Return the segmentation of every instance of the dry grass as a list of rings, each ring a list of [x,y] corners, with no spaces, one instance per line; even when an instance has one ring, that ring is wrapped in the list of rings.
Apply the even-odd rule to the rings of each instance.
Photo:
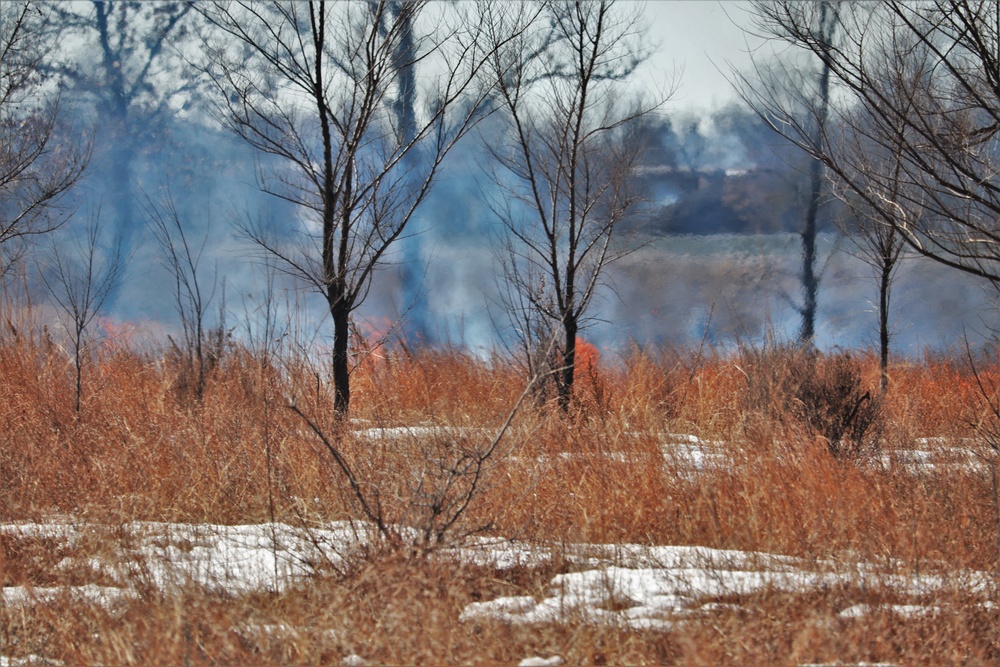
[[[789,349],[699,355],[633,350],[621,362],[592,365],[579,377],[579,402],[569,417],[546,405],[524,407],[481,475],[473,479],[454,472],[463,454],[481,451],[503,422],[525,386],[516,366],[501,358],[482,360],[456,350],[378,350],[355,371],[352,428],[336,435],[338,449],[388,524],[423,527],[452,516],[433,509],[470,490],[472,502],[442,534],[453,537],[476,531],[550,545],[596,543],[686,544],[773,552],[817,560],[833,558],[892,564],[900,572],[996,571],[1000,533],[991,470],[993,455],[969,425],[982,415],[977,383],[962,360],[934,356],[893,366],[890,390],[870,416],[876,429],[858,438],[865,447],[833,448],[809,401],[834,383],[855,382],[860,392],[877,391],[877,369],[872,355],[808,357]],[[457,621],[466,604],[503,595],[542,595],[552,576],[572,566],[558,559],[537,566],[498,570],[405,550],[376,550],[281,593],[221,594],[193,586],[151,589],[107,608],[65,596],[0,609],[0,655],[40,656],[70,664],[337,664],[354,653],[376,664],[515,663],[527,656],[559,655],[569,664],[793,664],[855,660],[924,664],[997,664],[1000,653],[994,630],[999,614],[956,586],[934,599],[935,617],[900,619],[888,611],[857,621],[836,615],[848,604],[893,602],[884,591],[853,588],[751,595],[654,632],[579,623],[520,625]],[[103,534],[71,547],[49,538],[0,536],[0,571],[5,587],[108,583],[85,571],[57,567],[65,558],[112,557],[123,552],[113,526],[136,520],[240,523],[361,518],[359,502],[321,444],[286,404],[291,399],[318,424],[335,434],[330,392],[322,373],[303,358],[281,353],[265,361],[232,344],[209,376],[201,402],[186,394],[169,359],[129,342],[100,347],[86,369],[83,408],[77,415],[66,353],[39,328],[23,324],[0,335],[0,520],[7,522],[65,518],[109,527]],[[417,425],[452,429],[391,439],[363,437],[357,430]],[[709,465],[696,473],[671,434],[694,434]],[[909,470],[900,457],[914,449],[925,450],[935,469]],[[993,378],[1000,368],[980,365]]]

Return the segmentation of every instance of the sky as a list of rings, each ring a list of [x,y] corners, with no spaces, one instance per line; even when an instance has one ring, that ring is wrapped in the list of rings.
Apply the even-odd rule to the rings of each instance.
[[[746,22],[748,2],[732,0],[653,0],[644,3],[643,16],[648,22],[648,37],[660,46],[642,73],[647,85],[655,85],[676,70],[680,75],[676,92],[670,99],[670,108],[678,110],[710,110],[737,99],[727,78],[731,63],[739,67],[746,67],[749,63],[748,52],[759,42],[744,33],[739,24]]]

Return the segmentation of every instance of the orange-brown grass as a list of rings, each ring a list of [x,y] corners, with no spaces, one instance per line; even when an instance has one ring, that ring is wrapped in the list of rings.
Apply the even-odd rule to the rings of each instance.
[[[441,350],[404,350],[397,354],[385,353],[380,357],[367,359],[356,370],[352,377],[352,416],[376,426],[411,426],[430,423],[460,425],[496,426],[512,408],[523,388],[523,380],[515,368],[501,359],[477,360],[459,350],[449,348]]]
[[[706,666],[712,665],[897,664],[920,666],[947,665],[992,665],[1000,658],[1000,643],[989,627],[999,620],[996,610],[985,610],[973,600],[944,596],[931,603],[940,605],[923,617],[910,617],[891,608],[896,601],[890,597],[866,596],[877,609],[862,618],[844,618],[839,613],[866,594],[850,587],[832,587],[806,594],[767,592],[747,597],[723,600],[740,603],[739,608],[720,609],[684,626],[674,637],[678,646],[675,664]]]
[[[889,394],[889,405],[895,425],[901,429],[911,429],[911,437],[931,437],[962,438],[971,436],[970,424],[975,421],[977,408],[981,407],[983,396],[972,368],[967,360],[961,356],[949,357],[928,353],[921,360],[901,363],[891,369],[890,380],[893,390]],[[996,386],[997,367],[991,364],[977,369],[987,390]]]
[[[388,525],[407,525],[447,539],[478,531],[553,546],[575,542],[685,544],[775,552],[816,560],[834,559],[876,562],[902,573],[996,569],[1000,522],[992,476],[995,456],[969,424],[984,416],[977,381],[962,360],[930,356],[892,366],[889,393],[880,399],[875,358],[871,354],[807,356],[791,348],[704,354],[632,349],[620,360],[596,357],[578,375],[575,402],[566,415],[555,405],[526,400],[480,474],[470,476],[447,467],[491,444],[526,386],[518,365],[502,357],[483,359],[456,349],[385,349],[361,362],[353,377],[351,422],[337,427],[330,388],[319,362],[279,351],[265,358],[233,343],[208,375],[202,398],[194,396],[175,359],[130,342],[98,348],[86,362],[82,410],[74,412],[71,360],[47,332],[25,325],[0,337],[0,522],[60,518],[109,525],[139,519],[224,523],[364,518],[360,502],[319,438],[288,406],[291,400],[324,432]],[[494,621],[458,622],[465,604],[504,595],[540,595],[564,562],[504,571],[400,552],[375,552],[286,593],[226,596],[192,587],[150,593],[109,612],[69,597],[37,602],[30,610],[0,608],[0,655],[40,655],[74,664],[336,663],[355,653],[377,663],[512,662],[528,656],[560,655],[569,663],[784,664],[846,660],[902,660],[909,664],[995,664],[1000,652],[991,632],[998,615],[956,588],[937,622],[878,616],[871,623],[839,618],[835,613],[849,603],[884,601],[885,592],[850,589],[760,594],[668,629],[641,632],[578,622],[521,627]],[[880,403],[866,446],[840,452],[804,410],[800,382],[810,372],[824,381],[852,368],[865,405]],[[85,573],[50,574],[63,557],[82,557],[102,547],[3,537],[0,567],[5,585],[88,583]],[[913,471],[894,459],[920,446],[938,467]],[[401,426],[449,427],[376,439],[358,431]],[[433,501],[457,499],[462,514],[434,513]],[[979,373],[996,378],[999,369],[982,360]]]

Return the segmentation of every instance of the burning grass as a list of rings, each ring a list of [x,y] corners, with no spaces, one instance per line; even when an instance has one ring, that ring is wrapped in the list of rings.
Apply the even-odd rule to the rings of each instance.
[[[985,417],[980,386],[963,361],[936,356],[895,365],[888,394],[877,397],[877,367],[873,355],[805,355],[792,349],[706,354],[633,350],[619,362],[595,356],[577,382],[578,400],[570,414],[527,401],[500,440],[495,439],[525,386],[517,365],[502,358],[481,359],[456,350],[385,349],[365,359],[355,373],[351,423],[338,429],[324,372],[302,357],[278,352],[265,358],[231,342],[208,376],[200,401],[187,391],[174,361],[129,341],[99,347],[87,364],[82,409],[77,414],[67,355],[45,331],[22,326],[0,337],[0,520],[10,528],[0,532],[0,654],[11,659],[39,658],[67,664],[382,663],[506,662],[557,656],[567,663],[796,664],[858,661],[915,664],[995,664],[999,658],[995,580],[1000,539],[995,453],[972,426]],[[796,571],[878,571],[879,577],[841,577],[832,584],[734,590],[669,604],[640,588],[606,596],[595,606],[529,622],[467,611],[508,598],[527,610],[559,594],[557,582],[638,565],[578,552],[581,544],[621,551],[625,545],[688,545],[794,558]],[[296,536],[279,550],[276,527],[241,549],[295,577],[285,584],[227,588],[193,575],[164,579],[157,558],[189,565],[200,557],[232,536],[219,527],[213,537],[142,537],[135,527],[280,525]],[[504,564],[448,553],[483,537],[545,553]],[[335,445],[357,486],[352,486],[317,435],[288,407],[292,401]],[[649,607],[663,623],[594,623],[594,617],[631,618]],[[357,542],[346,551],[328,529],[355,525]],[[929,575],[944,583],[930,591],[901,587],[895,578],[924,582]],[[1000,370],[986,358],[977,361],[981,377],[994,378]],[[376,513],[387,533],[374,535],[366,513]],[[862,407],[869,431],[854,431]]]

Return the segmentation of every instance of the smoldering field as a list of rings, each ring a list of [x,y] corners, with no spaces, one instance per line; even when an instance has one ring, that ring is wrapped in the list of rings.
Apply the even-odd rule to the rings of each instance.
[[[578,407],[569,415],[528,401],[496,441],[524,386],[521,369],[509,357],[474,354],[455,348],[376,346],[354,370],[355,400],[350,424],[337,433],[325,371],[287,337],[261,348],[232,338],[217,350],[201,401],[192,394],[190,367],[149,340],[110,328],[87,357],[83,409],[73,412],[74,384],[65,351],[29,308],[8,307],[0,345],[0,482],[2,596],[0,602],[0,653],[8,664],[415,664],[474,663],[546,664],[995,664],[998,659],[998,513],[994,427],[982,396],[1000,381],[1000,366],[987,350],[976,354],[977,380],[961,357],[929,354],[893,363],[889,393],[876,401],[877,361],[865,353],[808,355],[780,346],[725,349],[637,348],[581,367]],[[382,533],[366,518],[356,494],[321,442],[288,407],[291,401],[334,441],[361,490],[387,528]],[[838,417],[866,390],[865,428],[833,442]],[[475,476],[459,463],[497,445]]]
[[[623,236],[636,250],[609,269],[584,336],[596,349],[579,365],[579,402],[570,416],[531,400],[514,410],[526,384],[524,369],[497,339],[510,333],[498,308],[490,221],[447,182],[412,229],[417,252],[391,255],[358,317],[351,423],[338,432],[333,407],[322,304],[266,270],[228,224],[245,163],[234,159],[214,179],[192,176],[173,192],[192,239],[205,239],[201,278],[212,293],[208,326],[222,326],[201,399],[181,343],[160,249],[143,233],[110,317],[96,321],[84,350],[82,411],[74,412],[73,358],[54,311],[34,285],[29,300],[8,292],[0,341],[0,500],[3,594],[0,600],[0,655],[10,664],[50,661],[60,664],[413,664],[472,663],[541,664],[995,664],[1000,524],[996,487],[995,391],[1000,369],[988,343],[991,294],[958,274],[910,257],[902,263],[893,295],[894,356],[887,397],[878,401],[878,362],[864,350],[875,331],[869,270],[840,235],[822,234],[818,358],[782,345],[798,328],[799,238],[790,233]],[[332,439],[384,530],[372,523],[350,481],[292,404]],[[428,324],[423,343],[381,335],[416,316]],[[407,302],[399,270],[416,256],[419,299]],[[279,206],[247,195],[252,213],[287,221]],[[862,434],[841,430],[860,406],[867,412]]]
[[[1000,524],[996,487],[996,390],[1000,368],[989,344],[991,295],[978,284],[924,260],[904,260],[893,293],[894,351],[889,392],[879,401],[877,360],[865,351],[876,330],[869,270],[841,235],[822,234],[818,358],[782,345],[798,328],[799,238],[792,233],[622,237],[636,250],[611,267],[583,336],[596,346],[579,368],[579,401],[571,415],[531,400],[514,410],[526,384],[524,369],[497,339],[509,333],[498,306],[488,219],[471,206],[431,204],[414,228],[417,253],[390,256],[358,318],[351,423],[336,430],[321,307],[277,274],[269,290],[264,268],[228,226],[225,205],[200,206],[197,189],[176,199],[195,239],[206,238],[202,277],[215,294],[207,314],[225,334],[208,353],[211,368],[200,400],[176,327],[159,248],[143,235],[111,316],[96,322],[84,349],[82,411],[74,413],[73,358],[52,307],[8,294],[0,343],[0,500],[3,594],[0,603],[0,654],[8,664],[416,664],[475,663],[534,664],[995,664]],[[332,439],[385,530],[372,523],[349,479],[292,404]],[[418,300],[406,302],[400,263],[418,257]],[[398,339],[416,314],[428,325],[423,343]],[[859,406],[866,410],[863,433],[840,430]],[[217,191],[240,179],[193,180]]]
[[[498,297],[493,241],[499,231],[478,174],[483,145],[471,140],[456,148],[435,188],[381,267],[354,324],[351,420],[341,424],[334,410],[324,305],[272,267],[241,231],[260,222],[283,248],[314,241],[315,219],[261,192],[259,178],[282,171],[234,140],[182,113],[146,114],[138,103],[128,124],[98,127],[91,168],[75,194],[79,215],[51,237],[53,251],[66,250],[90,217],[106,221],[104,240],[124,239],[131,268],[83,339],[78,411],[73,349],[37,277],[51,269],[43,252],[32,254],[25,283],[8,286],[0,312],[0,664],[850,664],[997,664],[999,504],[997,490],[997,358],[990,344],[990,294],[956,274],[911,258],[902,262],[893,298],[894,352],[887,395],[879,395],[877,361],[865,351],[875,330],[868,270],[840,235],[822,235],[818,355],[783,345],[798,329],[800,204],[793,188],[776,187],[796,168],[775,156],[752,154],[759,128],[746,111],[650,125],[649,140],[660,153],[635,174],[655,204],[616,240],[635,250],[610,268],[591,310],[572,409],[565,414],[531,392]],[[177,323],[175,281],[147,227],[152,210],[170,204],[199,257],[195,272],[205,293],[207,374],[201,388]],[[80,98],[67,94],[67,109],[81,127],[102,90],[79,79]]]
[[[702,342],[723,349],[770,339],[794,340],[802,321],[797,305],[801,300],[801,238],[796,234],[715,234],[625,238],[635,251],[609,267],[583,336],[613,357],[628,351],[630,344],[697,348]],[[478,350],[488,350],[504,341],[516,340],[500,305],[495,254],[486,234],[466,239],[434,231],[433,224],[423,237],[422,296],[418,304],[433,341],[459,343]],[[928,350],[961,352],[967,340],[975,347],[990,339],[997,326],[995,291],[987,284],[918,256],[906,256],[895,273],[890,304],[890,323],[893,353],[915,359]],[[823,350],[877,347],[877,292],[874,272],[848,237],[830,232],[820,234],[818,268],[821,278],[816,343]],[[390,268],[376,283],[371,300],[362,310],[361,320],[382,324],[399,321],[405,331],[407,310],[398,276]]]

